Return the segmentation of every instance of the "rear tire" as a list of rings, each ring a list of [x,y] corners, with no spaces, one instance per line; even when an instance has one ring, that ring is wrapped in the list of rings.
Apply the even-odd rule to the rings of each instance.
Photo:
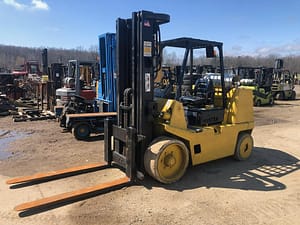
[[[274,105],[274,99],[275,98],[271,97],[269,103],[271,106]]]
[[[90,126],[86,123],[78,123],[80,124],[76,124],[72,129],[72,132],[76,139],[79,140],[83,140],[87,139],[90,135],[91,131],[90,130]]]
[[[187,148],[184,143],[178,140],[165,137],[165,138],[160,137],[154,140],[150,145],[146,151],[144,157],[144,164],[146,172],[155,179],[161,182],[166,184],[175,182],[179,180],[184,175],[188,165],[189,161],[189,152]]]
[[[251,135],[252,134],[246,133],[242,133],[240,134],[239,134],[236,146],[234,157],[236,160],[243,161],[248,159],[251,155],[253,148],[253,139]]]
[[[285,99],[285,95],[284,92],[280,92],[278,98],[280,100],[284,100]]]
[[[296,98],[296,92],[294,91],[292,91],[291,98],[291,100],[295,100]]]
[[[261,105],[261,100],[259,98],[256,102],[256,106],[260,107]]]

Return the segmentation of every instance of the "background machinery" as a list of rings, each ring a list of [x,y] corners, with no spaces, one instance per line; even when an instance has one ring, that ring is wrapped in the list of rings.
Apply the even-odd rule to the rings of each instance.
[[[94,99],[96,95],[95,85],[95,81],[97,72],[97,66],[96,62],[90,61],[69,60],[68,65],[68,72],[66,77],[65,77],[63,82],[64,86],[56,90],[57,101],[57,105],[66,105],[70,101],[72,96],[79,96],[85,100],[85,103],[92,104],[94,103]]]
[[[285,69],[284,70],[283,63],[284,63],[282,59],[277,59],[275,62],[275,67],[273,77],[272,93],[275,98],[281,100],[295,100],[296,96],[296,93],[294,89],[294,77],[290,72],[289,70]]]
[[[69,60],[68,65],[68,69],[67,76],[63,80],[64,87],[56,89],[56,102],[55,113],[58,118],[59,116],[60,126],[68,129],[71,131],[75,124],[70,124],[67,118],[67,114],[91,113],[95,111],[95,107],[96,87],[96,81],[97,66],[96,62],[86,61],[73,60]],[[86,133],[86,130],[81,133]]]
[[[12,72],[12,74],[16,77],[22,77],[22,79],[40,80],[42,75],[42,73],[40,69],[40,64],[38,61],[34,60],[31,60],[26,62],[18,68],[14,69]]]
[[[273,68],[257,67],[238,67],[237,69],[236,67],[237,78],[240,85],[253,91],[253,103],[255,106],[268,105],[273,105],[274,103],[274,99],[273,94],[271,90],[273,79]]]
[[[54,89],[56,90],[62,87],[63,87],[63,80],[67,71],[67,67],[61,63],[52,63],[50,66],[49,76],[49,80],[53,82],[54,84]]]
[[[97,92],[97,96],[96,98],[98,102],[99,111],[108,112],[116,112],[116,79],[115,75],[116,63],[116,39],[114,33],[106,33],[99,36],[99,54],[100,58],[99,63],[99,77],[97,85],[98,85]]]
[[[42,73],[40,69],[40,65],[39,61],[34,60],[30,60],[25,62],[21,65],[14,69],[11,73],[13,80],[13,81],[10,85],[5,91],[10,98],[16,100],[20,98],[25,99],[35,99],[37,96],[38,89],[38,85],[41,81],[42,75]]]
[[[184,174],[189,163],[195,165],[209,161],[233,155],[239,160],[245,160],[251,155],[253,144],[251,133],[254,126],[252,100],[252,91],[241,88],[235,88],[225,89],[223,61],[222,43],[190,38],[181,38],[160,42],[160,25],[169,22],[169,15],[145,11],[133,12],[131,19],[117,19],[116,45],[117,87],[117,122],[109,118],[105,119],[105,138],[104,142],[105,150],[104,154],[105,164],[90,165],[42,174],[12,179],[6,182],[12,184],[50,178],[93,168],[105,168],[115,166],[124,170],[126,175],[122,178],[83,189],[38,200],[17,206],[16,210],[21,211],[34,209],[38,207],[76,198],[81,196],[122,186],[141,178],[147,173],[155,179],[163,183],[171,183],[180,179]],[[212,58],[219,63],[220,73],[216,75],[217,79],[213,83],[214,95],[213,100],[208,98],[201,94],[201,90],[195,92],[190,88],[183,90],[182,81],[188,67],[193,68],[193,52],[197,49],[202,49],[206,57]],[[185,49],[185,53],[182,63],[176,74],[177,80],[174,98],[155,98],[154,93],[154,82],[156,75],[161,68],[161,60],[162,50],[167,46]]]
[[[115,71],[115,60],[116,56],[115,53],[116,47],[115,34],[111,33],[106,33],[99,36],[99,70],[94,79],[95,86],[91,91],[96,94],[90,95],[90,101],[88,102],[83,94],[90,90],[81,90],[81,96],[76,95],[72,97],[72,100],[68,102],[64,109],[62,116],[60,118],[60,126],[63,127],[72,132],[76,139],[81,140],[85,140],[89,137],[91,133],[103,133],[104,129],[104,119],[107,117],[115,117],[116,105],[116,79],[114,75]],[[74,89],[71,89],[70,93],[74,93]],[[65,88],[63,90],[70,90]]]
[[[39,111],[41,105],[42,111],[47,105],[46,109],[52,110],[55,103],[55,87],[61,83],[61,79],[64,74],[62,68],[63,68],[62,64],[57,63],[53,64],[48,69],[48,53],[47,49],[43,49],[42,54],[41,66],[39,61],[33,60],[27,61],[21,65],[18,69],[14,69],[11,73],[6,74],[9,79],[3,80],[5,86],[0,91],[7,95],[7,97],[14,100],[18,100],[19,104],[27,105],[31,107],[36,105]]]

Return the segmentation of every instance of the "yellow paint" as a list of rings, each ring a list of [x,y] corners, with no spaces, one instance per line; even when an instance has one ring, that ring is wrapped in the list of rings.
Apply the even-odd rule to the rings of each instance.
[[[175,144],[172,144],[166,147],[166,148],[159,157],[158,162],[158,170],[159,176],[165,178],[169,179],[173,179],[180,174],[180,171],[182,168],[183,163],[184,159],[182,155],[182,152],[181,147]]]
[[[97,79],[95,87],[96,89],[96,99],[99,99],[99,95],[98,86],[99,84],[98,83],[99,81]]]
[[[87,86],[91,86],[92,78],[92,70],[91,66],[87,65],[80,65],[80,79],[85,82],[86,87]]]
[[[164,130],[168,133],[175,135],[179,138],[188,141],[191,157],[192,164],[195,165],[206,162],[225,157],[233,155],[234,153],[238,135],[240,131],[253,130],[253,123],[246,123],[244,124],[238,124],[234,125],[228,124],[229,125],[211,126],[203,127],[202,131],[198,132],[192,129],[185,129],[187,130],[180,129],[167,125],[164,126]],[[200,145],[201,149],[201,153],[195,153],[194,146]]]
[[[160,99],[158,102],[158,108],[161,112],[156,129],[158,135],[166,134],[170,134],[185,142],[190,151],[192,164],[195,165],[217,159],[233,155],[235,150],[238,134],[243,131],[251,132],[254,127],[253,109],[252,102],[252,91],[250,90],[239,88],[234,88],[227,93],[227,106],[224,113],[224,121],[220,125],[201,126],[190,128],[188,126],[184,110],[182,103],[175,100],[164,100]],[[196,153],[199,149],[199,145],[201,149],[201,153]],[[219,98],[221,92],[217,92]]]
[[[222,107],[222,88],[215,88],[214,91],[215,89],[214,94],[214,103],[215,107]]]
[[[160,69],[157,73],[155,78],[154,83],[160,83],[163,77],[163,71],[161,67]]]
[[[165,121],[166,123],[170,124],[174,127],[180,128],[183,129],[187,129],[187,124],[184,113],[184,109],[182,103],[172,99],[168,99],[163,107],[161,111],[161,116]]]
[[[247,159],[251,153],[252,149],[251,150],[252,146],[251,148],[252,144],[252,140],[251,137],[247,137],[243,139],[241,143],[238,151],[239,151],[241,157],[245,159]]]
[[[227,124],[236,124],[248,122],[252,122],[254,121],[253,112],[253,95],[251,90],[242,88],[234,88],[229,91],[227,95],[228,101],[227,109],[225,113],[225,118],[227,118],[227,120],[225,120]]]

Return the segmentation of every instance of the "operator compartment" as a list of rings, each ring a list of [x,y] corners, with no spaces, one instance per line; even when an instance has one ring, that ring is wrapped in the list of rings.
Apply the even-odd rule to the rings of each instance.
[[[220,74],[216,73],[211,73],[202,75],[203,78],[198,78],[196,81],[194,86],[192,90],[193,95],[189,96],[181,96],[180,100],[184,106],[185,115],[189,126],[206,126],[210,125],[219,124],[223,122],[224,116],[224,110],[222,106],[218,100],[219,96],[222,96],[220,85]]]
[[[232,83],[231,79],[226,80],[221,73],[223,64],[217,56],[222,53],[222,43],[184,37],[170,40],[162,41],[161,46],[164,52],[175,52],[179,55],[183,56],[182,64],[174,66],[173,62],[164,61],[164,67],[162,67],[162,77],[156,79],[156,88],[154,93],[157,98],[175,99],[183,105],[184,117],[188,127],[200,127],[218,124],[222,124],[224,119],[225,101],[226,92],[231,88]]]

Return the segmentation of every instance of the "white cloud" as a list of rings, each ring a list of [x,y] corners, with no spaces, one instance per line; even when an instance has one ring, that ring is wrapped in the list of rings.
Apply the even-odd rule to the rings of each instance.
[[[231,46],[227,49],[225,49],[225,52],[227,56],[245,56],[262,57],[266,57],[271,55],[275,55],[279,57],[281,57],[291,55],[300,55],[300,39],[295,39],[297,40],[290,41],[279,45],[261,44],[260,45],[249,48],[249,46],[244,45],[246,46],[235,45]]]
[[[295,40],[295,41],[288,43],[283,44],[278,46],[269,46],[258,48],[256,49],[255,53],[260,56],[265,56],[274,54],[287,55],[299,55],[300,53],[300,42],[299,40]]]
[[[35,9],[44,10],[48,10],[49,8],[48,4],[45,2],[41,0],[32,0],[31,5],[32,3],[32,8]]]
[[[27,7],[26,6],[26,5],[19,3],[14,0],[3,0],[3,4],[4,3],[8,5],[12,6],[17,9],[21,10]]]
[[[3,3],[11,6],[15,8],[15,9],[22,10],[26,10],[24,9],[31,10],[49,10],[49,7],[47,3],[42,0],[31,0],[31,4],[24,4],[20,3],[15,0],[3,0]]]

